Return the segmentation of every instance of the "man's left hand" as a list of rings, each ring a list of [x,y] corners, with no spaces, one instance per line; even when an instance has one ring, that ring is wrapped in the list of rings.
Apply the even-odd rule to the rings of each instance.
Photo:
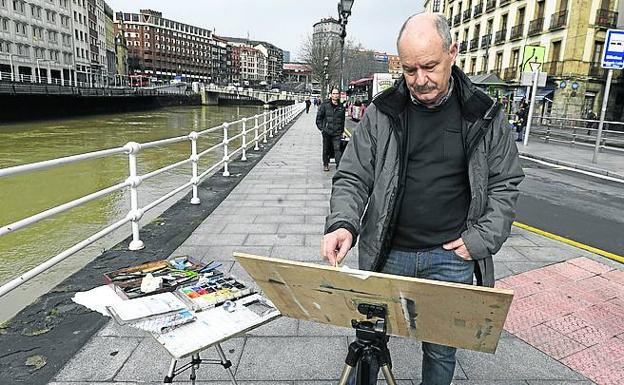
[[[472,258],[461,237],[453,241],[445,244],[442,247],[446,250],[451,250],[455,252],[459,257],[467,261],[472,260]]]

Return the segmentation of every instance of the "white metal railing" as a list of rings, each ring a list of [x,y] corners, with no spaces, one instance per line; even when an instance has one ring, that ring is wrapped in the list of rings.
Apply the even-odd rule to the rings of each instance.
[[[197,132],[193,131],[187,135],[144,143],[130,142],[121,147],[80,154],[34,163],[0,169],[0,178],[6,178],[25,173],[33,172],[88,160],[124,154],[128,155],[129,175],[124,181],[12,223],[0,227],[0,236],[11,233],[45,219],[128,187],[130,191],[130,210],[125,217],[99,231],[0,287],[0,297],[52,267],[85,247],[109,234],[131,221],[132,239],[129,245],[129,250],[138,250],[143,248],[144,244],[140,237],[139,221],[145,213],[187,188],[192,187],[191,204],[196,205],[200,203],[198,195],[198,184],[205,178],[223,166],[223,176],[229,176],[229,163],[240,156],[241,161],[247,160],[247,151],[251,148],[258,151],[260,142],[265,143],[306,108],[304,103],[298,103],[250,117],[241,119]],[[149,203],[143,207],[139,207],[139,185],[146,180],[189,163],[192,167],[190,180]],[[138,175],[137,154],[146,149],[165,146],[190,140],[190,158],[163,167],[142,175]],[[224,140],[198,153],[197,146],[199,139],[213,133],[223,133]],[[200,173],[198,163],[201,158],[220,149],[224,150],[222,158]],[[231,150],[231,144],[240,140],[240,145]]]
[[[545,142],[554,141],[563,142],[567,143],[595,147],[598,130],[599,120],[579,119],[568,118],[552,116],[535,116],[532,121],[531,132],[540,135]],[[605,121],[599,145],[599,150],[609,149],[616,151],[624,151],[624,122]]]

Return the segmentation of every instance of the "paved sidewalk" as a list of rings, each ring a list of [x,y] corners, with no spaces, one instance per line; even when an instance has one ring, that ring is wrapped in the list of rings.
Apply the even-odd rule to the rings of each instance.
[[[575,145],[553,142],[546,143],[541,139],[531,136],[526,148],[521,142],[517,142],[518,148],[520,154],[534,159],[546,161],[552,163],[616,178],[624,181],[624,152],[607,151],[599,153],[597,163],[592,162],[594,148],[581,145]]]
[[[496,355],[460,350],[454,381],[455,385],[585,385],[594,383],[587,376],[602,384],[624,384],[624,323],[616,321],[624,319],[624,272],[621,264],[514,227],[511,236],[495,258],[498,285],[515,289],[517,294]],[[204,261],[219,260],[233,274],[249,282],[249,276],[231,257],[233,250],[300,261],[319,262],[319,248],[331,185],[331,173],[322,172],[320,135],[314,125],[314,107],[308,115],[304,114],[265,157],[174,254],[189,254]],[[336,383],[343,366],[348,344],[354,337],[353,330],[282,318],[242,336],[222,344],[233,365],[240,384],[324,385]],[[53,385],[161,384],[170,360],[166,351],[150,337],[139,331],[109,323],[56,375]],[[393,372],[402,385],[419,384],[421,352],[419,341],[392,337],[389,345],[393,360]],[[226,372],[218,366],[203,366],[198,373],[198,384],[228,384]],[[356,257],[350,254],[346,264],[356,266]],[[214,350],[207,350],[205,356],[216,358]],[[175,382],[189,380],[185,372]],[[568,291],[559,290],[566,284]]]

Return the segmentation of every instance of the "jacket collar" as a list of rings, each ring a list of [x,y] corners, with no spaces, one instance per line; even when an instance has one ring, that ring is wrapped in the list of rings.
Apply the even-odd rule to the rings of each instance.
[[[477,88],[459,68],[453,65],[451,75],[454,81],[454,87],[453,92],[457,92],[460,103],[461,112],[463,117],[470,122],[474,122],[479,119],[485,116],[494,104],[494,101],[486,94]],[[407,104],[411,102],[411,97],[403,76],[397,84],[383,92],[372,101],[380,111],[397,119],[405,111]]]

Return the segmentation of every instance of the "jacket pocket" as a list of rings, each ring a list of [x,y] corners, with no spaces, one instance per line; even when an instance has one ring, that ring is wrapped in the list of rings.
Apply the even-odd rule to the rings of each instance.
[[[447,127],[444,131],[443,146],[443,154],[444,160],[457,160],[461,161],[465,158],[460,128],[451,127]]]

